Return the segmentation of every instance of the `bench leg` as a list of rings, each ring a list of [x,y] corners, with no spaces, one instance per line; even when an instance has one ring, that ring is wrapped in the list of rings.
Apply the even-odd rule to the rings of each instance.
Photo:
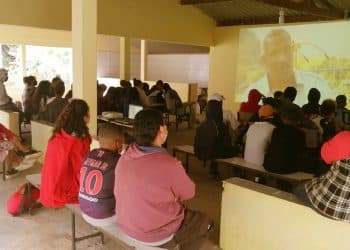
[[[76,248],[76,243],[75,239],[76,241],[75,228],[75,215],[73,212],[71,215],[71,221],[72,237],[72,250],[75,250]]]
[[[78,242],[86,239],[100,236],[101,238],[101,243],[104,244],[104,234],[101,232],[99,232],[84,236],[80,237],[76,237],[76,224],[75,215],[73,211],[71,214],[71,220],[72,238],[72,250],[75,250],[76,248],[76,242]]]

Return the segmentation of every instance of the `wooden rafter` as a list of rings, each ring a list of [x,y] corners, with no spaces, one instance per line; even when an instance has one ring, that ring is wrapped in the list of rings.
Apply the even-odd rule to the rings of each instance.
[[[219,21],[217,22],[217,26],[225,26],[244,25],[248,25],[269,24],[275,24],[279,21],[277,17],[275,18],[257,18],[238,20],[239,19],[227,20]],[[303,22],[320,21],[326,21],[329,19],[322,17],[317,17],[313,16],[309,15],[311,16],[305,16],[289,17],[285,17],[285,23]]]
[[[229,2],[233,0],[182,0],[180,1],[181,5],[194,5],[201,4],[212,3],[225,2]]]
[[[344,11],[336,8],[332,8],[327,0],[321,0],[324,4],[328,3],[328,9],[319,8],[315,4],[313,0],[305,0],[302,2],[294,2],[290,0],[254,0],[257,2],[281,8],[284,8],[300,12],[307,13],[314,16],[330,19],[340,19],[344,18]],[[179,2],[183,5],[194,5],[211,3],[228,2],[232,2],[233,0],[182,0]],[[242,1],[240,0],[234,0],[236,1]]]
[[[263,3],[269,5],[277,7],[284,8],[300,12],[307,13],[311,15],[330,19],[340,19],[344,18],[344,11],[335,8],[331,9],[323,9],[315,6],[313,2],[313,1],[306,0],[302,2],[283,1],[279,0],[254,0],[257,2]]]

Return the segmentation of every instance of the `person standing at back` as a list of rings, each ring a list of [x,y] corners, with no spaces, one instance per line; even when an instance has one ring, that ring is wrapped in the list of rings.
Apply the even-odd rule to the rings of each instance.
[[[89,108],[85,100],[73,99],[64,109],[56,121],[53,131],[52,137],[49,139],[46,152],[41,175],[40,202],[46,207],[56,208],[61,207],[68,203],[78,203],[78,199],[80,172],[83,158],[88,154],[90,147],[91,139],[87,125],[90,119],[89,112]]]
[[[116,212],[118,219],[118,223],[122,231],[135,240],[145,245],[152,246],[159,246],[168,249],[176,249],[180,245],[182,250],[207,249],[217,249],[212,243],[207,241],[206,236],[213,223],[205,214],[184,208],[183,202],[192,198],[195,193],[195,185],[187,175],[180,161],[168,154],[162,146],[167,138],[168,132],[161,113],[157,110],[141,110],[135,117],[134,128],[134,135],[136,143],[130,146],[118,161],[115,174],[115,184]],[[214,247],[201,248],[203,244]]]

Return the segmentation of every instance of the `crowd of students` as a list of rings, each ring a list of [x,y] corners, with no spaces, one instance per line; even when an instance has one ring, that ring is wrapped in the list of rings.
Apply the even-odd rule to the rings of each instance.
[[[293,87],[287,87],[283,92],[277,91],[273,97],[265,97],[255,89],[250,90],[247,102],[240,104],[239,117],[245,117],[236,130],[236,138],[231,138],[227,133],[227,126],[222,125],[222,104],[223,98],[215,99],[216,94],[209,98],[208,106],[215,104],[218,116],[213,118],[209,109],[205,121],[196,129],[195,146],[195,152],[198,158],[204,160],[229,157],[242,153],[246,162],[252,163],[270,172],[281,174],[286,174],[300,171],[313,173],[315,178],[295,188],[294,192],[304,203],[323,215],[337,220],[350,221],[350,202],[349,198],[350,182],[350,134],[348,130],[350,123],[349,117],[350,111],[346,109],[347,101],[345,95],[338,95],[335,100],[327,99],[320,104],[321,93],[315,88],[310,89],[307,103],[301,107],[293,103],[297,95],[297,90]],[[243,145],[243,147],[232,147],[236,145]],[[226,135],[226,139],[222,139],[222,135]],[[240,153],[237,149],[242,149]]]

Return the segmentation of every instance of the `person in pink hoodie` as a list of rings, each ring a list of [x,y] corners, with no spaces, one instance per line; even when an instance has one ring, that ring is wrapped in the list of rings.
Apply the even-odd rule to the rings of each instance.
[[[116,214],[118,218],[118,223],[122,231],[135,240],[145,245],[158,246],[169,249],[178,249],[179,245],[183,249],[218,249],[215,245],[207,240],[207,234],[212,226],[212,222],[205,214],[184,208],[183,201],[191,199],[195,194],[195,184],[187,175],[180,161],[168,154],[162,146],[167,139],[168,131],[160,112],[153,110],[142,110],[136,115],[134,125],[134,137],[136,143],[129,146],[116,165],[114,193],[116,200]]]

